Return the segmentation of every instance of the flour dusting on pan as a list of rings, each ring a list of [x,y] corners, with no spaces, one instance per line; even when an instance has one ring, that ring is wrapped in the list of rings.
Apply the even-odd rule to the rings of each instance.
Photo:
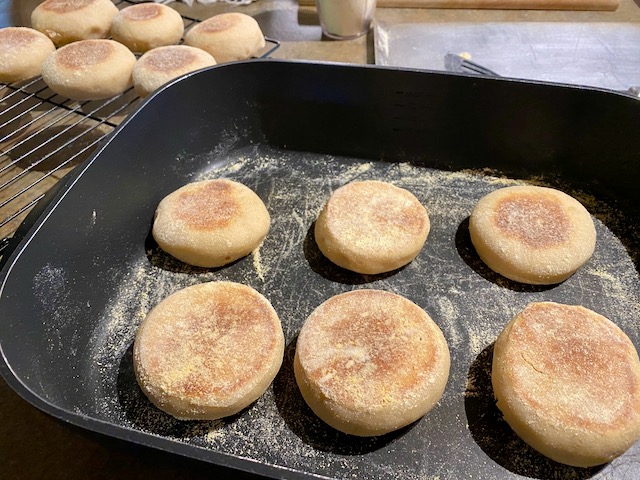
[[[235,150],[232,137],[227,148],[217,151],[188,181],[227,177],[249,186],[264,200],[272,218],[271,230],[257,252],[219,269],[196,269],[171,258],[150,241],[144,255],[125,266],[118,290],[101,317],[90,346],[101,381],[96,384],[96,410],[108,421],[198,447],[285,468],[335,478],[386,479],[466,478],[466,466],[471,462],[486,473],[482,478],[500,478],[511,473],[534,478],[607,478],[616,463],[598,469],[576,469],[549,462],[522,443],[506,426],[493,402],[489,378],[492,344],[504,325],[529,302],[546,300],[586,306],[616,322],[639,346],[640,284],[628,243],[639,237],[620,213],[579,190],[540,178],[515,181],[490,170],[440,171],[406,163],[390,163],[275,150],[260,145]],[[441,328],[451,348],[451,373],[445,393],[439,404],[421,420],[400,431],[377,438],[354,438],[332,430],[315,417],[301,398],[293,377],[292,365],[296,336],[310,311],[332,295],[360,288],[380,288],[403,295],[423,307]],[[166,296],[189,285],[216,280],[234,280],[254,287],[269,299],[281,318],[287,345],[283,367],[264,396],[236,416],[211,422],[180,422],[151,406],[135,382],[130,351],[137,327],[151,308]],[[597,248],[591,260],[565,283],[548,287],[519,285],[492,272],[478,259],[468,237],[468,215],[479,198],[498,187],[528,183],[557,187],[581,200],[594,216],[597,230]],[[424,248],[414,261],[397,271],[377,276],[362,276],[335,267],[321,255],[312,236],[314,220],[331,192],[347,182],[372,179],[387,181],[411,191],[428,209],[432,228]],[[636,448],[627,455],[640,454]]]

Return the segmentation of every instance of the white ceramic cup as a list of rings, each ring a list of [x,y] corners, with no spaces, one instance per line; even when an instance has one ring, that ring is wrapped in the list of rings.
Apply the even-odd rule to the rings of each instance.
[[[376,0],[316,0],[316,4],[319,17],[323,32],[328,37],[341,40],[357,38],[367,33],[370,28],[372,20],[374,16],[376,5]]]

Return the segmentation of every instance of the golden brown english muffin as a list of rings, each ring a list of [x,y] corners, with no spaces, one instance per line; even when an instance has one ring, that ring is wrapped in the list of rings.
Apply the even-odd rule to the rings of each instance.
[[[640,438],[640,362],[634,345],[622,330],[606,318],[581,306],[572,306],[548,302],[531,303],[506,325],[495,343],[492,368],[492,383],[498,406],[511,428],[529,445],[544,455],[558,462],[579,467],[589,467],[609,462],[624,452]]]
[[[149,50],[139,58],[133,69],[133,82],[136,93],[141,97],[145,97],[166,83],[187,73],[216,64],[215,58],[203,50],[185,45],[170,45]]]
[[[185,288],[167,297],[151,310],[142,323],[135,337],[133,356],[136,378],[145,395],[160,409],[179,419],[190,420],[213,420],[237,413],[259,398],[268,388],[281,366],[284,349],[284,337],[278,316],[268,300],[251,287],[231,282],[210,282]]]
[[[126,91],[132,84],[132,73],[136,60],[132,52],[121,44],[112,40],[99,39],[78,41],[60,48],[48,56],[43,64],[42,73],[43,80],[57,94],[76,100],[97,100],[111,97]]]
[[[425,244],[430,228],[430,222],[426,209],[412,193],[386,182],[376,181],[359,181],[349,183],[334,191],[324,206],[316,222],[314,232],[316,243],[323,254],[334,263],[344,268],[363,274],[376,274],[391,271],[405,265],[414,259]]]
[[[213,179],[187,184],[165,197],[158,205],[151,233],[161,249],[178,259],[188,264],[207,268],[222,266],[247,255],[257,248],[267,235],[270,225],[270,217],[265,205],[257,194],[243,184],[225,179]]]
[[[200,48],[208,52],[220,63],[247,59],[255,55],[266,46],[264,36],[256,20],[252,17],[243,13],[233,12],[216,15],[192,27],[185,36],[185,44]]]
[[[134,52],[145,52],[157,47],[179,44],[184,31],[184,23],[180,14],[175,10],[165,5],[151,2],[132,5],[124,8],[115,15],[111,27],[111,34],[113,39],[125,45]]]
[[[472,242],[479,256],[489,268],[510,279],[527,284],[555,284],[567,279],[590,258],[594,251],[596,242],[596,232],[592,218],[584,206],[574,198],[556,189],[534,186],[514,186],[499,189],[483,197],[475,206],[470,216],[469,227]]]
[[[378,290],[357,290],[330,298],[313,311],[304,324],[299,334],[294,361],[295,378],[304,399],[317,416],[329,425],[345,433],[361,436],[377,436],[396,430],[417,420],[428,412],[441,398],[448,379],[450,359],[447,343],[441,331],[425,311],[402,296]]]
[[[55,50],[54,44],[47,36],[36,30],[25,27],[7,27],[0,29],[0,83],[11,83],[26,80],[40,75],[45,58]]]
[[[34,9],[31,15],[32,27],[48,36],[58,47],[79,40],[108,38],[113,18],[117,14],[118,9],[111,0],[45,0]]]

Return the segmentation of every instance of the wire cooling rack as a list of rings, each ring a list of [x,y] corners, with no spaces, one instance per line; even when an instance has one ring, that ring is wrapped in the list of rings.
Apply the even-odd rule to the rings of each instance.
[[[32,208],[44,197],[45,193],[69,172],[93,153],[99,143],[123,121],[140,103],[140,99],[131,88],[122,94],[105,100],[77,102],[60,96],[49,89],[42,79],[38,77],[24,82],[6,85],[0,84],[0,256],[6,248],[10,238]],[[268,50],[261,56],[266,57],[279,47],[279,42],[267,38]],[[183,15],[185,29],[200,21]],[[139,2],[122,0],[114,2],[120,9]]]

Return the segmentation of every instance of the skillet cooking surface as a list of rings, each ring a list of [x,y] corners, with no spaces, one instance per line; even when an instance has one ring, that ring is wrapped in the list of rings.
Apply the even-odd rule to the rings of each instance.
[[[529,302],[548,300],[586,306],[612,319],[640,346],[639,309],[637,196],[633,183],[640,150],[627,122],[639,119],[640,103],[631,98],[593,90],[387,69],[256,61],[214,68],[181,80],[153,97],[117,131],[105,148],[86,164],[55,199],[6,264],[0,308],[0,342],[5,358],[3,373],[12,387],[40,408],[57,417],[103,433],[215,463],[276,477],[323,476],[334,478],[631,478],[640,474],[638,445],[607,466],[589,469],[572,468],[549,461],[525,445],[505,424],[493,402],[489,376],[493,342],[506,322]],[[313,309],[332,295],[359,288],[378,288],[401,294],[425,309],[442,329],[451,350],[451,375],[442,401],[420,421],[400,431],[377,438],[352,438],[323,425],[304,404],[293,379],[292,362],[297,331]],[[212,280],[234,280],[251,286],[267,296],[280,316],[287,343],[283,367],[266,394],[237,416],[213,422],[180,422],[152,407],[138,388],[132,370],[131,347],[137,326],[154,304],[181,287]],[[468,216],[477,199],[495,189],[516,183],[556,187],[579,199],[593,215],[599,240],[589,263],[563,284],[545,287],[520,285],[494,274],[478,259],[468,237]],[[366,277],[337,268],[321,255],[313,238],[313,223],[327,197],[339,185],[361,179],[382,179],[412,191],[430,212],[431,231],[423,251],[409,266],[387,274]],[[222,177],[237,180],[257,191],[272,215],[271,231],[258,252],[220,269],[192,268],[162,253],[149,235],[154,210],[161,197],[190,181]]]

